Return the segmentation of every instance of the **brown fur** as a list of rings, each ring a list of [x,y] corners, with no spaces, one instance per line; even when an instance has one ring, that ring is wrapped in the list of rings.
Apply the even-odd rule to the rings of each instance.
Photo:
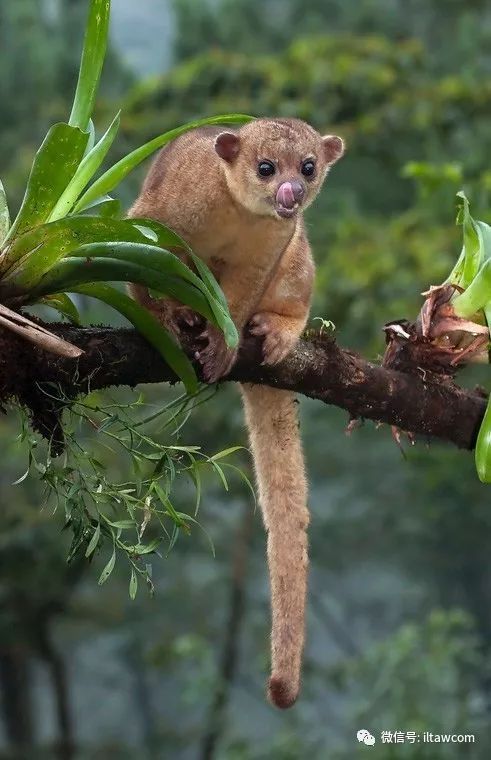
[[[129,215],[152,217],[172,227],[216,273],[240,335],[246,328],[263,339],[264,363],[276,364],[289,353],[301,335],[308,317],[314,273],[314,266],[304,228],[301,211],[314,200],[331,165],[342,155],[344,147],[339,137],[323,137],[301,120],[258,119],[235,131],[206,127],[184,134],[160,152]],[[268,554],[272,599],[272,673],[269,684],[269,698],[279,707],[291,707],[299,693],[308,566],[306,529],[308,525],[307,489],[294,394],[261,386],[243,385],[242,392],[259,490],[259,499],[268,536]],[[209,325],[205,332],[207,345],[199,354],[205,377],[211,382],[229,371],[237,354],[226,347],[221,332]],[[151,299],[144,287],[132,285],[129,290],[166,325],[178,333],[173,314],[178,307],[173,302]],[[302,183],[304,194],[298,208],[283,208],[280,184]],[[277,169],[272,177],[258,176],[258,163],[271,160]],[[301,175],[302,163],[307,159],[316,161],[316,175],[311,179]]]

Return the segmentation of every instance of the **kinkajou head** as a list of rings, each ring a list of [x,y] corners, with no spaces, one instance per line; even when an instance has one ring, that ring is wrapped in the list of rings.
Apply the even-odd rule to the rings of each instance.
[[[229,189],[235,200],[254,214],[282,219],[291,219],[312,203],[319,191],[329,169],[344,153],[344,143],[340,137],[333,135],[321,136],[317,131],[301,120],[289,119],[281,120],[257,119],[247,124],[237,131],[220,133],[215,140],[215,150],[223,161],[223,167]]]

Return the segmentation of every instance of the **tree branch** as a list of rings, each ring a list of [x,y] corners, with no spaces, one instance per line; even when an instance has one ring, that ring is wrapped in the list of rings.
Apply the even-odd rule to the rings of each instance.
[[[246,339],[237,364],[226,380],[263,384],[292,391],[346,409],[352,417],[361,417],[394,425],[406,431],[447,440],[462,448],[473,449],[487,403],[481,394],[460,388],[449,379],[417,371],[411,374],[390,369],[368,362],[350,351],[343,350],[332,339],[317,337],[302,341],[286,360],[276,367],[261,367],[260,362],[260,344],[254,338]],[[70,398],[82,393],[115,385],[134,386],[141,383],[176,382],[176,376],[149,344],[135,330],[94,327],[84,328],[50,324],[49,329],[85,351],[77,360],[47,353],[27,343],[8,331],[0,330],[0,401],[14,400],[30,408],[34,418],[43,414],[56,414],[57,410],[47,409],[45,396],[39,392],[39,384],[49,382],[59,384]],[[44,421],[35,420],[35,427],[44,433],[54,428],[50,418]]]

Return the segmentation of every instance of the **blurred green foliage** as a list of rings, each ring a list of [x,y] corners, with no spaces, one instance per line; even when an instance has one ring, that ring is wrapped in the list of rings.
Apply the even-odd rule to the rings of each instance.
[[[337,35],[299,39],[280,53],[251,58],[243,53],[217,49],[188,60],[160,80],[136,86],[125,102],[124,133],[131,144],[142,134],[149,135],[184,118],[195,118],[205,102],[208,114],[232,106],[257,115],[301,116],[322,131],[339,132],[348,142],[347,156],[334,168],[325,192],[308,214],[308,227],[319,267],[315,312],[334,320],[349,340],[368,349],[379,336],[380,326],[387,320],[415,312],[420,293],[428,284],[439,282],[450,267],[460,244],[458,231],[453,229],[454,197],[464,177],[478,206],[485,212],[489,204],[490,176],[486,166],[491,144],[488,127],[489,95],[479,80],[447,73],[429,78],[426,63],[427,54],[421,40],[408,39],[396,44],[380,36]]]
[[[87,637],[97,659],[100,637],[124,642],[125,665],[133,674],[134,702],[117,706],[102,721],[93,713],[91,737],[81,727],[88,715],[72,697],[90,689],[79,666],[70,684],[81,757],[212,757],[221,760],[296,760],[302,756],[347,760],[367,752],[384,759],[449,760],[460,756],[487,759],[489,742],[491,615],[491,517],[489,490],[477,481],[471,456],[438,444],[408,447],[403,458],[387,430],[367,425],[345,438],[345,414],[305,402],[302,413],[312,492],[310,619],[302,700],[288,715],[277,715],[263,702],[260,672],[267,669],[268,592],[265,585],[264,540],[257,515],[253,538],[243,539],[240,506],[252,502],[238,480],[225,501],[217,486],[207,483],[199,520],[214,538],[216,561],[196,530],[154,567],[155,600],[127,598],[127,573],[114,572],[110,584],[96,588],[104,557],[72,583],[65,581],[56,518],[39,517],[34,482],[9,487],[25,468],[15,457],[14,423],[2,422],[3,440],[7,441],[2,498],[2,582],[2,652],[13,657],[6,635],[12,610],[35,609],[43,597],[35,580],[45,573],[55,580],[41,585],[44,594],[61,592],[66,614],[49,628],[75,669],[81,640]],[[314,315],[335,321],[337,339],[374,357],[383,352],[382,325],[390,319],[415,316],[421,302],[420,292],[445,277],[461,247],[460,230],[454,227],[454,194],[464,184],[477,217],[489,220],[490,198],[491,10],[485,0],[310,0],[216,0],[212,3],[176,0],[176,67],[158,78],[135,84],[123,102],[122,140],[110,157],[113,161],[141,142],[188,120],[227,111],[303,117],[325,132],[340,132],[348,142],[347,156],[333,169],[324,192],[307,216],[318,269]],[[52,41],[65,39],[54,21],[43,20],[38,2],[10,0],[0,6],[0,36],[24,8],[30,9],[32,24],[17,21],[0,46],[1,165],[7,167],[7,190],[18,202],[34,147],[66,94],[56,78],[61,59]],[[202,443],[208,452],[244,441],[238,397],[222,389],[215,398],[196,411],[182,432],[183,442]],[[356,743],[356,731],[363,726],[376,733],[385,730],[477,733],[475,747],[432,746],[427,754],[414,745],[369,749]],[[245,612],[238,622],[236,667],[225,682],[221,676],[222,650],[230,633],[234,595],[241,594]],[[18,90],[8,73],[12,61],[31,78],[11,110],[5,104]],[[33,574],[19,572],[27,554],[16,547],[20,535],[33,558]],[[98,105],[102,117],[114,111],[114,89]],[[68,22],[81,4],[67,2],[59,19]],[[248,557],[242,577],[233,568],[239,549]],[[136,178],[122,189],[127,204],[138,190]],[[166,390],[145,389],[150,403],[158,403]],[[482,370],[463,381],[490,384]],[[215,693],[224,689],[225,711],[216,710]],[[110,78],[113,88],[126,77],[120,71]],[[125,731],[139,725],[136,744]],[[16,619],[25,641],[26,616]],[[180,496],[185,512],[190,498],[185,491]],[[37,649],[22,649],[28,661]],[[70,44],[63,54],[72,61]],[[95,310],[87,318],[102,319]]]

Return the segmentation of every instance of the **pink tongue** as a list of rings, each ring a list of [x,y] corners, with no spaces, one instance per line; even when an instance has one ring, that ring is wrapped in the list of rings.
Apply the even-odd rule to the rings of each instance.
[[[291,182],[284,182],[279,186],[276,196],[276,202],[286,208],[290,209],[294,207],[296,202],[295,199],[293,189]]]

